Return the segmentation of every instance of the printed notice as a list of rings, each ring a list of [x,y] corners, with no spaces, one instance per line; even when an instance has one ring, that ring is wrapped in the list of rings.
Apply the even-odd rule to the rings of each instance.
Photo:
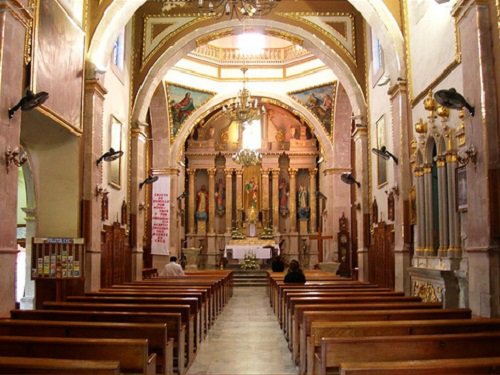
[[[151,253],[159,255],[169,255],[169,241],[170,219],[170,176],[159,176],[159,180],[153,185],[152,202],[152,244]]]

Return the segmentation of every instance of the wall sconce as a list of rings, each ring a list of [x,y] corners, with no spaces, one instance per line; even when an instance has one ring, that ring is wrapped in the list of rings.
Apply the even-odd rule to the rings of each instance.
[[[360,187],[360,183],[357,181],[355,179],[352,175],[351,173],[343,173],[342,175],[341,173],[341,178],[342,182],[351,185],[355,183],[358,187]]]
[[[119,150],[116,151],[112,148],[110,148],[109,151],[108,151],[101,156],[96,162],[97,167],[100,163],[102,160],[109,162],[115,160],[119,158],[123,155],[123,151]]]
[[[474,117],[475,111],[474,107],[469,104],[461,94],[457,92],[453,87],[448,90],[440,90],[435,93],[434,97],[437,102],[444,107],[461,110],[463,107],[467,108],[470,113],[472,117]]]
[[[139,184],[139,189],[143,189],[141,188],[145,185],[148,185],[152,184],[158,180],[159,178],[159,176],[152,176],[150,175],[143,181]]]
[[[8,147],[6,153],[5,151],[6,168],[7,174],[9,171],[9,167],[11,163],[18,167],[21,167],[27,160],[27,156],[25,152],[21,150],[17,147],[12,150]]]
[[[23,111],[27,111],[39,106],[45,102],[49,97],[49,93],[42,91],[36,94],[29,90],[27,90],[26,95],[22,97],[18,103],[13,107],[8,110],[9,119],[13,118],[15,112],[19,109]]]
[[[107,195],[108,193],[107,189],[106,189],[100,184],[96,186],[96,190],[95,191],[96,197],[103,196]]]
[[[464,153],[458,153],[457,158],[458,164],[463,166],[467,165],[470,161],[475,165],[477,162],[477,152],[474,146],[472,145],[467,149],[462,152]]]
[[[372,152],[379,157],[384,158],[382,159],[387,160],[390,158],[392,158],[397,166],[398,162],[398,158],[393,154],[388,151],[385,146],[383,146],[379,149],[375,148],[372,148]]]

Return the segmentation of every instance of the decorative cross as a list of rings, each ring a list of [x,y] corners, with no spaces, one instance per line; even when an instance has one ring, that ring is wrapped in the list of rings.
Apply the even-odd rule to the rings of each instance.
[[[312,240],[317,240],[318,242],[318,261],[319,263],[323,262],[323,240],[326,239],[333,239],[333,236],[322,236],[322,233],[320,229],[317,234],[318,235],[315,235],[309,236],[309,239]]]

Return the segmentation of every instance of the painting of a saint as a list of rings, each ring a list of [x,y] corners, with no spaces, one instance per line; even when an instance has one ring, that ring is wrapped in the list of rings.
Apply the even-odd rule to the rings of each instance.
[[[208,217],[208,193],[205,185],[202,185],[201,188],[197,194],[197,204],[195,216],[197,220],[201,220],[206,221]]]
[[[224,215],[225,211],[225,185],[222,178],[219,178],[216,189],[215,194],[216,207],[216,211],[217,215],[222,216]]]
[[[332,127],[334,111],[333,108],[334,105],[337,87],[337,82],[333,82],[328,84],[295,92],[289,93],[290,96],[309,109],[322,124],[329,136],[332,136]]]
[[[305,187],[302,183],[299,187],[299,190],[297,194],[298,205],[298,215],[299,219],[308,219],[310,210],[309,211],[308,192],[307,187]]]
[[[245,188],[247,195],[248,208],[250,208],[257,209],[258,205],[258,187],[257,182],[256,182],[254,177],[251,177],[249,181],[245,184]]]
[[[289,212],[288,207],[288,199],[289,195],[288,184],[286,180],[282,177],[280,181],[279,188],[279,211],[282,216],[286,216]]]
[[[204,104],[214,96],[214,93],[199,90],[181,86],[174,84],[167,83],[166,85],[167,89],[170,117],[171,140],[173,140],[181,128],[183,124],[193,112]]]

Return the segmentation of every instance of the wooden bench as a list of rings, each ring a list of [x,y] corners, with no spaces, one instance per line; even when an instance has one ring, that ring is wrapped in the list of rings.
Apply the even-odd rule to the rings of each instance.
[[[303,315],[303,319],[299,336],[301,348],[308,348],[310,344],[311,328],[313,322],[327,322],[366,321],[410,320],[467,319],[471,319],[471,311],[468,309],[417,309],[413,310],[410,309],[406,310],[380,310],[364,311],[360,310],[342,311],[335,311],[331,312],[325,311],[305,311]],[[307,372],[308,374],[312,374],[314,361],[310,352],[300,350],[300,363],[301,373]]]
[[[465,358],[426,360],[393,361],[387,362],[355,362],[341,363],[340,374],[343,375],[427,375],[431,374],[440,375],[467,375],[483,375],[500,374],[500,357],[491,357],[487,358]]]
[[[181,313],[182,321],[186,328],[185,334],[186,334],[185,340],[187,347],[187,354],[188,364],[191,364],[195,356],[195,347],[194,342],[195,332],[194,315],[191,313],[193,308],[189,305],[173,304],[132,304],[110,303],[89,303],[67,302],[44,302],[44,308],[48,310],[100,311],[123,312],[138,312],[161,313],[168,312]]]
[[[330,372],[338,373],[340,364],[346,362],[398,361],[436,359],[496,357],[500,356],[500,332],[492,332],[488,333],[467,333],[436,335],[390,336],[379,336],[347,338],[322,338],[320,354],[315,356],[315,367],[314,374],[325,375]]]
[[[173,338],[168,339],[167,330],[167,324],[135,323],[119,323],[59,321],[27,320],[20,320],[4,319],[0,321],[0,335],[9,336],[63,337],[78,338],[116,338],[147,339],[148,343],[149,351],[157,354],[157,372],[165,375],[169,375],[173,374]]]
[[[51,375],[119,375],[120,373],[119,362],[115,361],[102,361],[74,360],[43,358],[9,357],[0,357],[0,374],[22,374]]]
[[[300,339],[300,334],[303,317],[303,313],[306,311],[329,311],[362,310],[397,310],[420,309],[439,309],[443,306],[439,303],[405,302],[389,302],[385,303],[361,304],[323,304],[299,305],[295,306],[295,310],[294,317],[292,321],[292,338],[291,342],[293,359],[298,365],[300,358],[300,354],[302,349]]]
[[[99,339],[75,338],[4,336],[0,336],[0,356],[14,357],[71,359],[100,360],[115,361],[119,362],[121,372],[148,375],[155,375],[156,371],[156,354],[148,354],[148,342],[144,339]]]
[[[439,334],[466,333],[500,331],[500,319],[483,319],[479,320],[467,319],[452,319],[448,320],[427,320],[395,321],[376,321],[346,322],[312,322],[311,327],[310,341],[307,344],[307,358],[314,358],[314,354],[319,353],[321,345],[321,339],[327,337],[331,338],[338,337],[390,336]]]
[[[44,320],[57,322],[64,321],[93,322],[111,322],[134,323],[154,323],[167,324],[167,331],[168,339],[174,339],[174,351],[173,355],[174,361],[174,366],[179,374],[184,374],[187,366],[186,361],[187,356],[186,347],[186,327],[183,323],[181,313],[150,313],[128,312],[88,311],[39,310],[12,310],[11,315],[12,319],[27,320],[36,320],[40,321]]]

